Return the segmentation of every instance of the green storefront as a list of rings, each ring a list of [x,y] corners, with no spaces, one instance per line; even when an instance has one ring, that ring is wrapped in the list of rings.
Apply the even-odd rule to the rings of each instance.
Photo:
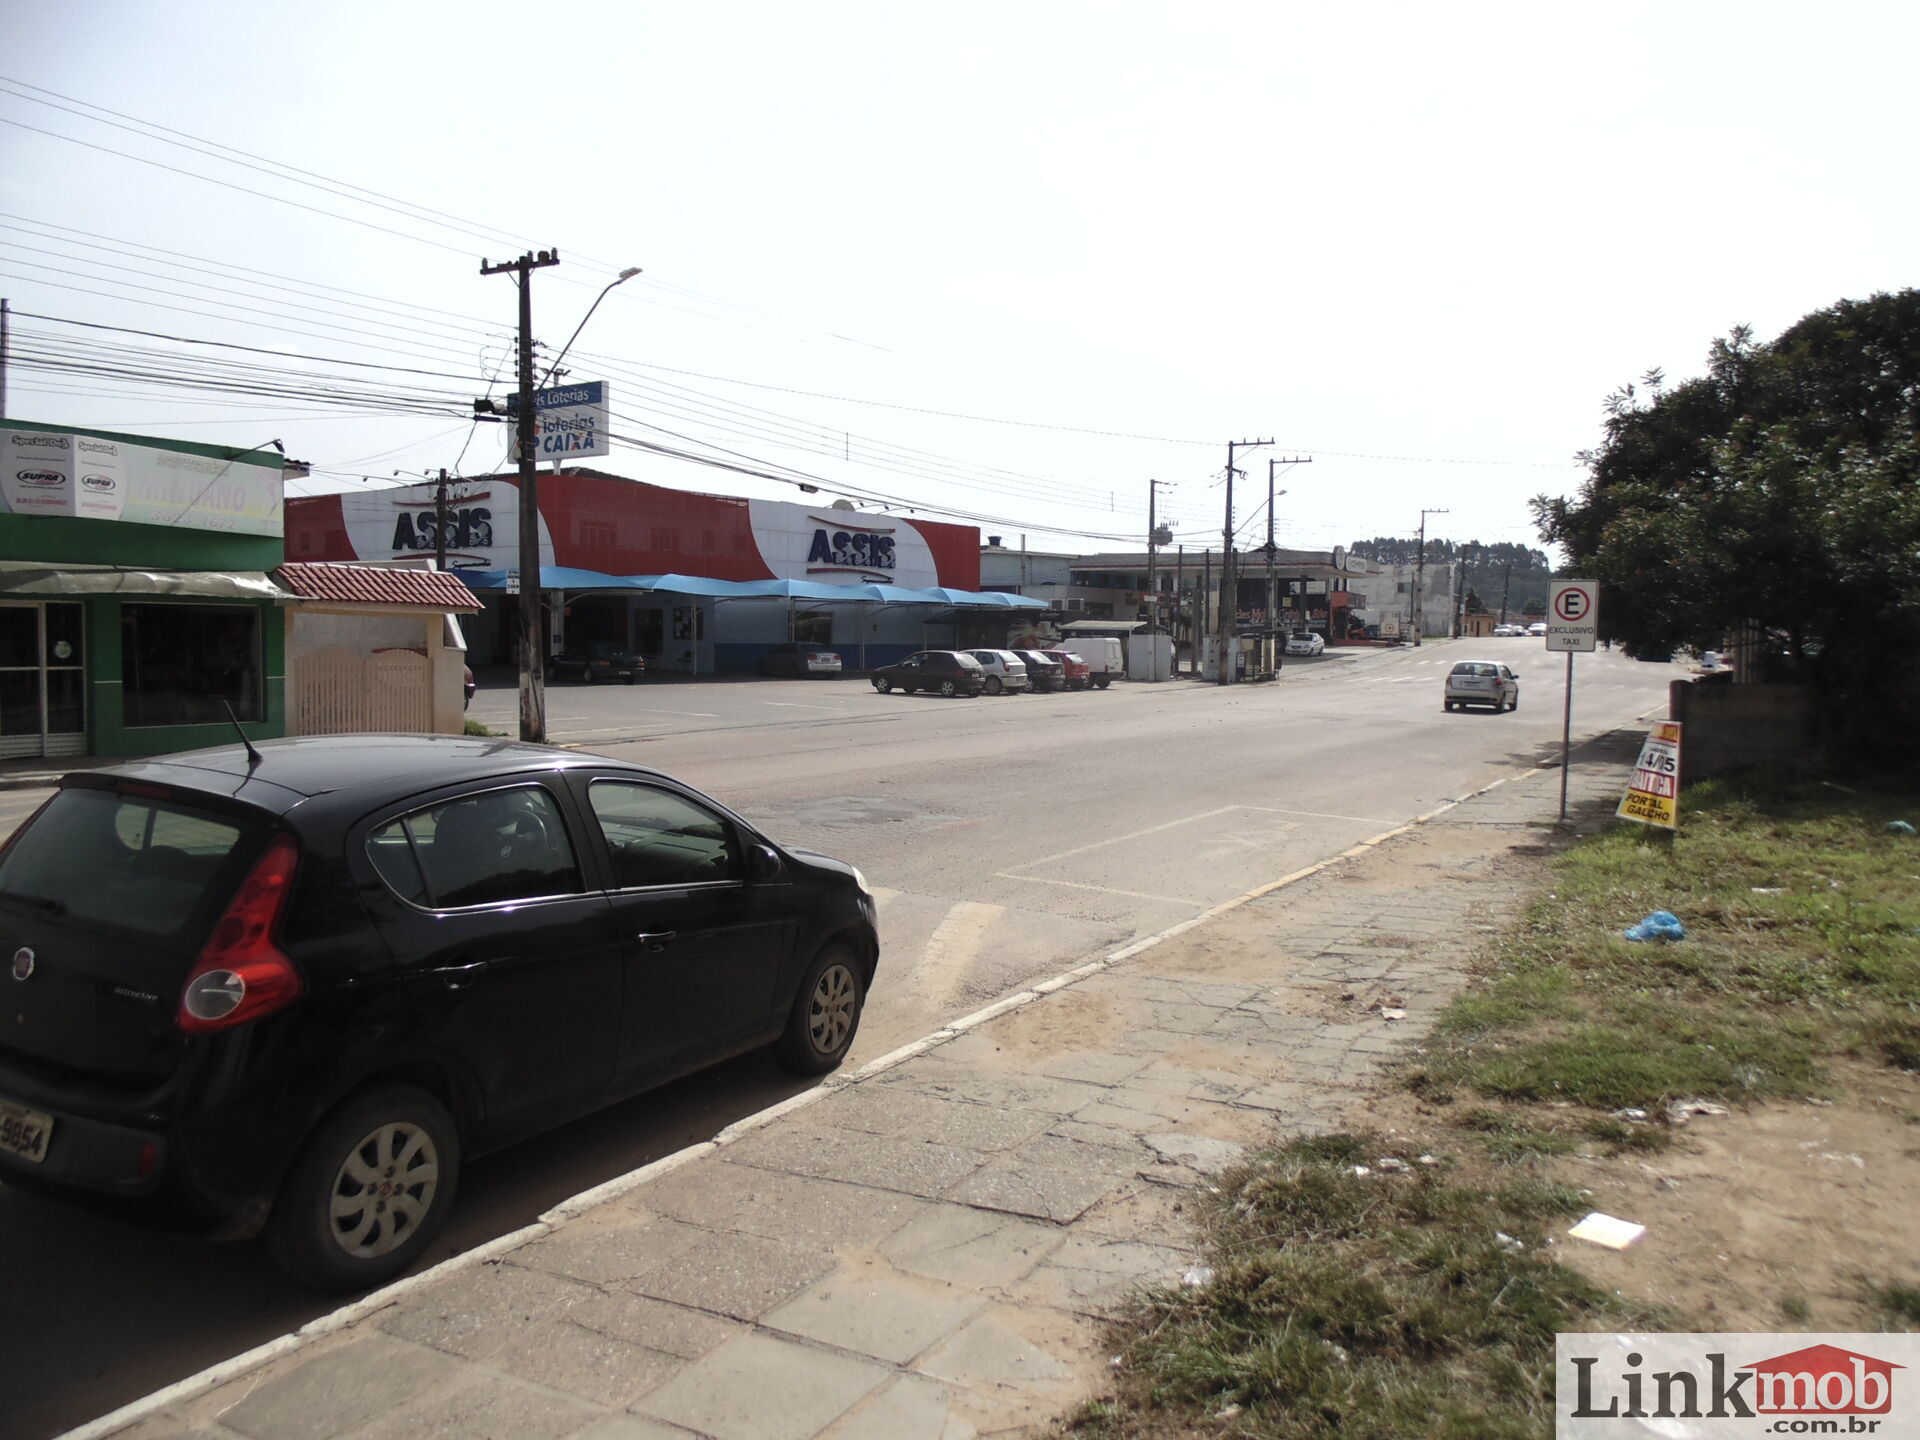
[[[226,447],[0,419],[0,756],[163,754],[233,740],[229,706],[250,738],[275,738],[286,732],[284,640],[280,592],[267,574],[282,562],[283,459],[276,449]]]

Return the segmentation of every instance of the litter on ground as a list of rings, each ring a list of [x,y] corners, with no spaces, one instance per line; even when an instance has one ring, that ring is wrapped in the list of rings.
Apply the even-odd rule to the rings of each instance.
[[[1646,1226],[1593,1211],[1567,1232],[1571,1237],[1589,1241],[1609,1249],[1622,1250],[1633,1244],[1646,1233]]]

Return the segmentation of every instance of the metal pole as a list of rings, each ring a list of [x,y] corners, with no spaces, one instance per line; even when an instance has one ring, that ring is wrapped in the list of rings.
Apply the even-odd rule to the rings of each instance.
[[[1188,623],[1189,636],[1192,635],[1192,617],[1187,613],[1184,583],[1184,544],[1177,548],[1176,567],[1175,611],[1176,622],[1184,618]],[[1178,674],[1177,647],[1174,658],[1174,671]],[[1197,668],[1197,652],[1192,658],[1192,662]]]
[[[1574,669],[1574,651],[1567,651],[1567,661],[1563,715],[1562,758],[1560,785],[1559,819],[1563,824],[1567,818],[1568,798],[1568,771],[1570,760],[1571,701]]]
[[[443,572],[446,568],[447,543],[446,539],[447,521],[447,470],[441,467],[436,490],[436,567]]]
[[[10,301],[0,297],[0,419],[6,418],[6,385],[10,343],[10,330],[9,315]]]

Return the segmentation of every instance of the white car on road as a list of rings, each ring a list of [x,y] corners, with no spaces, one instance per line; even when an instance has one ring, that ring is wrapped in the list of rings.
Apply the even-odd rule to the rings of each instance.
[[[1489,661],[1463,661],[1454,665],[1445,680],[1444,709],[1449,713],[1477,705],[1486,706],[1497,712],[1517,709],[1519,694],[1519,679],[1506,664]]]
[[[1302,631],[1290,636],[1285,643],[1284,652],[1288,656],[1316,656],[1322,654],[1325,648],[1325,639],[1316,632]]]

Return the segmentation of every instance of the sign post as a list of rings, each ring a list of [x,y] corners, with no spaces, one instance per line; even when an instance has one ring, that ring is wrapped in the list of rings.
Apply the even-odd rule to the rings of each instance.
[[[1550,652],[1563,651],[1567,656],[1563,713],[1563,732],[1559,819],[1563,823],[1567,817],[1568,778],[1574,660],[1575,652],[1592,652],[1597,648],[1598,581],[1566,579],[1552,581],[1545,648]]]

